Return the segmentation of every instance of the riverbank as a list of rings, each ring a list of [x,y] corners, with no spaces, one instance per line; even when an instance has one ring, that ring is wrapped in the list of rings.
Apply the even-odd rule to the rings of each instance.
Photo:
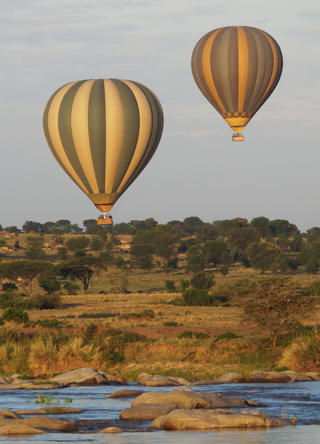
[[[317,358],[320,350],[320,338],[317,327],[320,317],[319,309],[312,313],[310,319],[295,335],[281,336],[274,347],[269,336],[257,331],[255,326],[244,320],[242,308],[234,306],[186,307],[171,304],[178,294],[153,292],[153,293],[66,295],[62,297],[61,308],[50,310],[28,310],[29,322],[23,325],[9,320],[0,326],[0,369],[4,376],[18,373],[26,377],[47,379],[53,376],[76,368],[93,367],[124,378],[129,381],[136,381],[139,374],[143,372],[188,378],[192,380],[201,379],[214,379],[225,373],[238,372],[244,377],[256,371],[291,370],[301,373],[320,372],[320,364]]]

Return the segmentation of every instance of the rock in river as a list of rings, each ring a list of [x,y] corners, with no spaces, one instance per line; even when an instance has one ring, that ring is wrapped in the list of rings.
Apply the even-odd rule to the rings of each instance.
[[[224,410],[209,410],[199,409],[195,410],[177,409],[164,416],[156,418],[151,424],[150,427],[164,430],[195,430],[199,429],[204,430],[220,428],[261,428],[283,426],[289,425],[289,421],[276,418],[256,412],[246,412],[236,413]]]

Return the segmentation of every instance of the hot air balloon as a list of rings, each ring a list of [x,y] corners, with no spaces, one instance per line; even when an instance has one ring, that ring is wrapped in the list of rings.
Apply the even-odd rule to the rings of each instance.
[[[142,171],[153,155],[159,143],[163,128],[163,112],[159,101],[152,91],[140,83],[134,81],[114,79],[92,79],[71,82],[62,86],[51,96],[45,107],[43,118],[43,127],[47,142],[58,163],[103,214],[98,219],[98,224],[112,224],[112,217],[107,214],[119,198]]]
[[[243,141],[244,137],[240,133],[274,90],[281,76],[283,62],[281,50],[274,38],[264,31],[257,28],[245,26],[229,26],[216,29],[203,36],[196,45],[193,51],[191,65],[194,79],[201,92],[226,121],[235,133],[233,137],[233,141]]]

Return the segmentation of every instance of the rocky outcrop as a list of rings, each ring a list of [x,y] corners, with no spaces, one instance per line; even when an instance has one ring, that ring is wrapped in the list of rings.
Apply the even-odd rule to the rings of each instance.
[[[173,390],[169,392],[147,392],[137,397],[132,403],[132,408],[144,404],[167,404],[174,405],[180,409],[196,409],[201,408],[205,409],[224,408],[236,408],[243,407],[248,404],[248,401],[244,399],[224,396],[216,393],[205,391],[198,391],[198,392],[190,390]]]
[[[110,426],[112,427],[108,427],[100,431],[100,433],[121,433],[124,431],[120,428],[118,427],[114,427]]]
[[[53,382],[58,383],[64,386],[86,386],[104,384],[104,385],[117,384],[125,384],[125,382],[122,378],[116,377],[111,376],[92,368],[80,368],[55,376],[52,380]]]
[[[19,423],[21,424],[16,424],[12,423],[2,424],[0,424],[0,435],[20,435],[24,436],[27,435],[40,434],[45,433],[44,431],[28,425],[27,424]]]
[[[136,397],[142,394],[143,393],[142,391],[134,390],[119,390],[117,391],[112,393],[108,395],[106,395],[106,398],[129,398]]]
[[[14,412],[6,409],[0,409],[0,419],[7,419],[20,418],[18,412]]]
[[[214,383],[220,384],[221,383],[237,383],[244,382],[245,379],[244,378],[240,373],[233,372],[229,372],[229,373],[224,374],[214,380]]]
[[[76,424],[72,421],[68,421],[60,419],[43,416],[34,416],[36,417],[25,418],[22,420],[24,424],[34,427],[49,430],[51,431],[72,432],[76,431]]]
[[[187,385],[192,385],[192,381],[188,380],[184,378],[176,377],[168,377],[160,375],[152,375],[144,373],[143,373],[138,376],[138,383],[145,386],[152,387],[176,386],[184,385],[189,386]]]
[[[10,383],[6,383],[0,384],[0,390],[48,390],[60,388],[62,387],[62,385],[56,384],[39,384],[32,381],[25,381],[22,383],[14,383],[16,384]]]
[[[172,404],[140,404],[140,405],[122,410],[120,417],[123,420],[152,420],[160,416],[166,415],[166,414],[175,409],[176,409],[176,405]]]
[[[16,415],[12,417],[8,414],[5,416],[0,417],[0,435],[22,435],[37,434],[47,432],[72,432],[77,430],[75,423],[72,421],[68,421],[55,418],[49,418],[44,416],[38,416],[27,418],[21,418],[13,412],[10,412]]]
[[[157,418],[151,423],[150,427],[163,430],[205,430],[221,428],[262,428],[284,426],[289,425],[289,421],[276,418],[256,412],[251,412],[245,411],[238,413],[236,413],[224,410],[209,410],[199,409],[195,410],[177,409],[172,411],[168,414]]]

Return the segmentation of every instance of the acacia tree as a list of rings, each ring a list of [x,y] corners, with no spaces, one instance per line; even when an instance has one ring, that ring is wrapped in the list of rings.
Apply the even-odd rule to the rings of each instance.
[[[55,270],[55,266],[49,262],[34,260],[15,260],[13,261],[0,263],[0,277],[3,281],[12,282],[23,290],[27,295],[31,295],[34,281],[40,274],[49,272],[53,273]]]
[[[93,276],[98,270],[106,268],[102,260],[91,256],[86,256],[80,258],[74,259],[65,263],[61,265],[60,272],[64,279],[69,278],[72,280],[76,280],[76,279],[81,281],[85,292],[87,292],[91,280]]]
[[[271,337],[272,344],[275,348],[279,335],[285,334],[293,332],[301,325],[301,321],[308,316],[315,305],[315,301],[311,294],[311,288],[303,287],[297,283],[285,278],[266,278],[258,282],[252,295],[250,302],[247,302],[244,308],[245,316],[246,320],[252,322]]]

